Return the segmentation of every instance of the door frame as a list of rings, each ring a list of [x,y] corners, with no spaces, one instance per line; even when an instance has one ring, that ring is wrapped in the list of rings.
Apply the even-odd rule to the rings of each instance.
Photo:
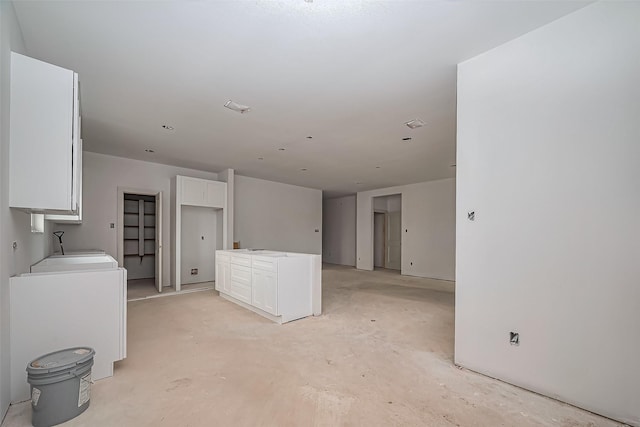
[[[376,249],[375,240],[375,214],[382,214],[383,216],[383,264],[382,268],[387,268],[387,234],[386,232],[388,220],[388,213],[386,210],[374,209],[373,214],[373,220],[374,228],[372,238],[373,247],[374,255],[373,265],[374,269],[376,268],[375,261],[375,253]]]
[[[386,191],[371,195],[367,195],[366,203],[370,205],[364,207],[363,212],[370,210],[369,224],[364,225],[364,231],[363,235],[367,235],[369,240],[369,247],[364,256],[370,260],[370,268],[360,267],[359,257],[359,248],[358,244],[360,237],[357,236],[356,247],[356,268],[373,271],[375,267],[374,262],[374,218],[375,212],[384,212],[389,213],[387,210],[375,209],[375,199],[380,198],[386,198],[392,196],[400,196],[400,200],[401,206],[400,210],[401,214],[400,218],[401,228],[400,243],[401,247],[400,260],[400,271],[403,275],[403,260],[404,256],[403,251],[405,240],[405,232],[406,232],[404,219],[405,217],[405,211],[404,207],[405,201],[405,196],[402,191],[394,191],[391,189],[385,189]],[[355,224],[358,231],[360,225]],[[386,264],[386,252],[385,254],[385,266]],[[357,197],[360,198],[360,192]],[[387,222],[385,218],[385,227]],[[359,207],[359,202],[357,202]],[[386,232],[385,237],[386,240]]]
[[[385,212],[385,240],[384,238],[385,245],[385,268],[395,270],[402,271],[402,258],[403,254],[402,243],[402,239],[403,235],[402,230],[402,213],[400,210],[400,232],[399,236],[400,246],[400,253],[399,268],[391,267],[389,262],[390,256],[390,244],[389,242],[393,239],[390,239],[387,233],[391,228],[389,224],[391,217],[391,215],[397,213],[396,211],[392,212]]]
[[[163,245],[162,239],[163,235],[162,229],[163,225],[162,216],[163,191],[128,187],[123,187],[117,186],[117,216],[116,220],[117,234],[117,261],[119,266],[124,268],[124,194],[134,194],[150,196],[155,196],[156,201],[156,234],[155,257],[156,270],[155,274],[156,278],[156,285],[158,292],[162,292],[163,284],[163,261],[162,257],[163,253],[162,249]],[[161,215],[157,215],[158,211]]]

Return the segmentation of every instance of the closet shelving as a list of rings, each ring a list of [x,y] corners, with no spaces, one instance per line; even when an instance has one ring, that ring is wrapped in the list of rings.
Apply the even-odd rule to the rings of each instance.
[[[124,257],[131,257],[155,256],[155,199],[151,197],[132,195],[126,194],[124,202]]]

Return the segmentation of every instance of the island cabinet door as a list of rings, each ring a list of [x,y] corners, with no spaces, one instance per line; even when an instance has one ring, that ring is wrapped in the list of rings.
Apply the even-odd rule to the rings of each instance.
[[[220,292],[229,293],[230,283],[230,277],[229,279],[230,271],[230,266],[229,262],[221,261],[217,261],[215,267],[215,289]]]
[[[229,294],[231,293],[231,268],[229,263],[222,263],[222,266],[223,276],[221,288],[222,288],[222,292]]]
[[[230,264],[230,285],[229,294],[234,297],[244,302],[251,304],[252,296],[252,279],[251,268]]]
[[[277,274],[274,272],[266,271],[258,269],[253,269],[252,276],[252,305],[264,311],[274,315],[278,315],[277,304]]]
[[[269,271],[262,270],[254,268],[252,274],[252,283],[251,304],[255,307],[274,315],[278,315],[278,295],[278,281],[276,273]]]
[[[277,303],[278,301],[278,288],[277,273],[267,272],[265,275],[264,283],[265,293],[265,306],[264,310],[269,313],[275,315],[279,315]]]
[[[253,306],[262,310],[265,310],[264,296],[264,281],[266,272],[257,269],[253,269],[252,274],[252,299],[251,303]]]

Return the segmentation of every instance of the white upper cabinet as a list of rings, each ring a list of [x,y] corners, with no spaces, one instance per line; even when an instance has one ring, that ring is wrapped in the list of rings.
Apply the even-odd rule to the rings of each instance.
[[[205,202],[207,206],[216,207],[222,207],[226,206],[226,190],[227,188],[226,183],[213,181],[208,181],[206,187],[206,197]]]
[[[178,176],[178,183],[181,187],[181,204],[185,205],[200,206],[218,208],[224,208],[226,205],[226,183],[182,176]]]
[[[83,161],[82,152],[83,154],[82,145],[82,139],[80,139],[78,143],[78,157],[77,155],[78,169],[79,173],[77,173],[74,183],[77,189],[77,209],[75,214],[46,214],[44,219],[57,223],[81,224],[83,215],[82,214],[83,210],[82,199],[82,167]]]
[[[10,131],[10,207],[20,208],[33,212],[60,213],[77,214],[79,206],[81,171],[79,165],[81,156],[79,110],[78,75],[72,71],[12,52],[11,57]]]

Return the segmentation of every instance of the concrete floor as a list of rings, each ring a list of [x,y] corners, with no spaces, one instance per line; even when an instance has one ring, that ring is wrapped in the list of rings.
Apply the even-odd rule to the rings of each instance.
[[[620,424],[565,404],[454,366],[453,349],[454,296],[450,282],[405,277],[387,271],[365,272],[343,267],[326,266],[323,272],[323,316],[304,319],[280,326],[219,297],[214,290],[129,302],[128,358],[118,364],[114,377],[96,382],[92,388],[91,406],[86,412],[65,425],[76,426],[443,426],[615,426]],[[3,426],[29,426],[30,406],[28,402],[11,407]]]
[[[138,279],[128,280],[127,285],[127,297],[128,301],[172,295],[176,293],[174,287],[164,287],[162,293],[158,293],[155,283],[155,279],[151,278],[152,279]],[[180,292],[184,293],[207,289],[213,289],[215,284],[212,280],[208,282],[204,282],[182,285]]]

